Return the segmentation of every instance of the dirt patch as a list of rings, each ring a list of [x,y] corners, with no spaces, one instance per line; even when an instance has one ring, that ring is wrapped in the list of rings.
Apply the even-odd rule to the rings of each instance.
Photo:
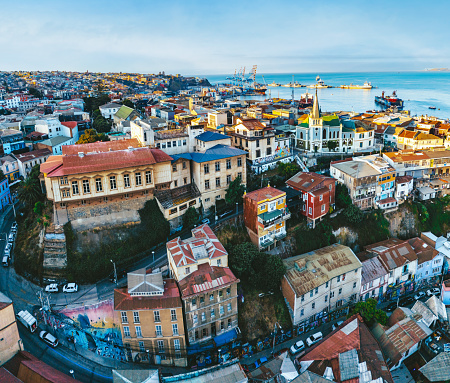
[[[358,240],[358,233],[357,233],[350,228],[343,226],[345,227],[341,227],[331,233],[335,235],[337,242],[343,245],[348,246],[353,248],[356,244]]]
[[[278,322],[284,329],[288,329],[292,327],[290,316],[282,295],[280,291],[276,291],[274,295],[270,295],[260,298],[257,292],[251,291],[244,294],[244,303],[239,300],[239,327],[242,332],[244,339],[251,341],[268,336],[273,331],[275,323]]]
[[[389,223],[390,224],[389,229],[390,234],[392,237],[403,238],[409,238],[414,237],[418,235],[418,228],[419,226],[415,216],[410,207],[410,206],[406,204],[401,205],[398,210],[394,212],[388,213],[385,216]]]

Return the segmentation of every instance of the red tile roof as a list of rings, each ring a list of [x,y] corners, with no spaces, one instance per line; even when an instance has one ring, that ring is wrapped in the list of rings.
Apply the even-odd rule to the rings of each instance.
[[[77,122],[75,121],[69,121],[65,122],[61,122],[61,125],[63,125],[72,130],[77,127]]]
[[[257,202],[263,201],[269,199],[281,197],[285,195],[286,195],[286,193],[270,186],[267,186],[267,187],[253,191],[249,193],[245,194],[244,198],[248,198],[253,200]]]
[[[328,177],[312,172],[300,172],[295,175],[286,181],[286,184],[296,190],[304,192],[309,192],[316,189],[324,186],[330,183],[324,183],[324,181],[335,182],[334,178]]]
[[[245,126],[248,130],[261,130],[266,129],[266,126],[256,119],[239,119],[238,123],[240,123]],[[274,128],[269,128],[272,129]]]
[[[176,266],[184,266],[197,263],[194,253],[194,248],[201,248],[206,256],[210,259],[228,255],[227,251],[225,249],[212,230],[206,223],[192,230],[192,237],[183,241],[179,236],[166,244],[168,250],[172,256]]]
[[[98,142],[86,144],[72,145],[63,146],[62,151],[63,155],[76,155],[80,152],[88,153],[95,152],[107,152],[111,151],[124,150],[130,147],[136,148],[140,147],[138,139],[128,139],[126,140],[121,140],[102,142]]]
[[[235,283],[238,283],[239,281],[228,267],[211,266],[207,263],[203,263],[198,266],[198,270],[193,272],[179,282],[179,287],[181,292],[182,298],[193,296],[228,286]]]
[[[2,367],[1,369],[0,367],[0,382],[5,383],[20,383],[23,381],[21,380],[20,380],[7,370],[6,369]]]
[[[412,176],[406,175],[404,176],[397,176],[395,180],[396,184],[401,184],[410,182],[413,178]]]
[[[18,378],[26,378],[26,381],[42,381],[46,381],[54,383],[67,383],[68,381],[73,382],[80,382],[61,372],[48,365],[41,361],[22,361],[21,365],[19,369]],[[30,371],[34,372],[34,374],[29,372]],[[27,379],[31,378],[30,380]]]
[[[418,264],[421,264],[425,262],[433,260],[435,256],[439,255],[439,251],[438,251],[421,239],[421,238],[416,237],[408,240],[409,243],[412,247],[417,255],[418,259]]]
[[[36,150],[29,152],[15,155],[16,159],[21,162],[24,162],[35,159],[40,158],[51,155],[53,153],[48,149],[39,149],[41,150]]]
[[[161,296],[133,296],[129,294],[127,288],[115,289],[114,292],[114,309],[124,311],[133,310],[166,309],[182,307],[179,290],[174,279],[165,279],[164,294]]]

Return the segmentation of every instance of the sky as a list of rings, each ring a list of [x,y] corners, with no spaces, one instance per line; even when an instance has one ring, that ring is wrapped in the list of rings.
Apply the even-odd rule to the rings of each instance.
[[[103,72],[178,73],[186,75],[230,74],[244,66],[258,65],[258,73],[349,72],[394,71],[422,70],[426,68],[450,67],[450,29],[448,25],[450,1],[358,0],[307,0],[286,1],[282,0],[229,0],[223,1],[207,0],[120,0],[36,1],[22,0],[3,3],[0,10],[0,70],[57,70]]]

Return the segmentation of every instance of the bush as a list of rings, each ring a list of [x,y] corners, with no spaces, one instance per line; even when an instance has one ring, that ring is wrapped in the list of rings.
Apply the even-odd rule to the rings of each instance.
[[[346,208],[343,212],[344,217],[352,224],[357,224],[362,222],[364,218],[364,214],[361,210],[361,209],[354,205],[351,205]]]
[[[302,254],[336,243],[336,238],[332,232],[333,231],[332,227],[326,219],[317,225],[314,229],[304,228],[300,228],[296,230],[295,235],[297,250],[298,254]]]

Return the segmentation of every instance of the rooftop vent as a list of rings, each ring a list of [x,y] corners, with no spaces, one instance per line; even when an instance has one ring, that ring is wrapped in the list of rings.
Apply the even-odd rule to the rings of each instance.
[[[132,151],[134,148],[131,146],[129,146],[128,149],[128,151]]]
[[[78,152],[78,156],[81,158],[85,156],[84,152]]]

